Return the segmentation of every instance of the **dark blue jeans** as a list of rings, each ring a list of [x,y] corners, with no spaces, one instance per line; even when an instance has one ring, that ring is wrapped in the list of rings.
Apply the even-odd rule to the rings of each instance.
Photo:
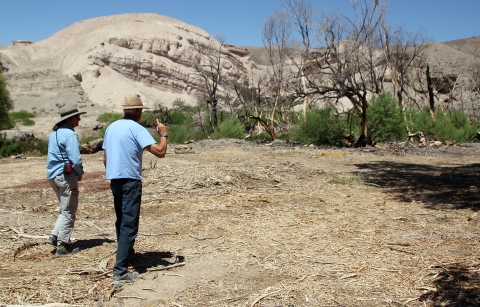
[[[110,185],[114,200],[114,204],[116,215],[116,224],[115,222],[118,248],[117,246],[116,263],[113,268],[113,273],[116,275],[122,275],[128,271],[129,259],[133,253],[133,247],[138,233],[142,188],[142,183],[140,180],[128,179],[112,179]]]

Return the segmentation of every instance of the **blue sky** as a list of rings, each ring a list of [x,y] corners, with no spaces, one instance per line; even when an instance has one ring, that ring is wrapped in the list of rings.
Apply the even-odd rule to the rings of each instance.
[[[0,0],[0,46],[10,45],[12,40],[21,39],[37,42],[44,39],[78,21],[96,17],[127,13],[154,13],[170,16],[203,29],[213,36],[220,33],[224,34],[227,43],[246,46],[262,46],[261,34],[264,23],[280,6],[280,0],[241,0],[237,1],[227,0],[102,0]],[[439,42],[471,37],[480,35],[480,0],[387,0],[389,7],[387,16],[389,23],[395,26],[403,25],[407,31],[414,32],[420,30],[432,40]],[[336,12],[350,14],[351,6],[348,0],[310,0],[316,10],[325,13]]]

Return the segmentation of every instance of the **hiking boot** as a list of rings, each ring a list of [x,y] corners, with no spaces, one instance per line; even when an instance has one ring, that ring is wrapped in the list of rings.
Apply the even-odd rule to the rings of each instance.
[[[133,272],[128,272],[122,275],[118,275],[114,274],[113,278],[112,285],[122,285],[128,283],[132,283],[136,280],[139,275],[139,273],[135,271]]]
[[[50,235],[46,242],[47,243],[56,247],[57,245],[57,236],[56,236],[52,234],[53,235]]]
[[[79,252],[79,248],[78,247],[74,248],[71,244],[62,244],[58,246],[57,247],[55,255],[58,256],[60,256],[72,254]]]

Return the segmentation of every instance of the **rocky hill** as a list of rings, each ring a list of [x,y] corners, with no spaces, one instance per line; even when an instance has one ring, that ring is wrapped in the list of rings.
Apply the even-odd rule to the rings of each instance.
[[[47,39],[36,43],[25,41],[14,41],[12,45],[0,48],[0,59],[16,109],[40,110],[44,113],[56,114],[58,105],[69,101],[96,113],[118,108],[126,93],[140,93],[146,105],[154,108],[159,106],[170,107],[175,99],[180,99],[190,104],[195,103],[203,81],[192,64],[198,49],[204,46],[212,46],[218,50],[219,43],[203,30],[170,17],[153,14],[127,14],[96,18],[78,22],[56,33]],[[227,82],[258,68],[249,58],[247,50],[231,46],[223,46],[222,51],[224,56],[223,69]],[[226,89],[220,88],[220,97]]]
[[[15,109],[36,110],[44,114],[56,115],[58,105],[68,102],[76,103],[92,114],[117,110],[126,93],[140,93],[146,105],[153,107],[170,107],[177,98],[191,105],[195,104],[204,86],[203,80],[194,67],[195,57],[202,48],[212,46],[218,50],[221,44],[203,30],[170,17],[153,14],[125,14],[96,18],[78,22],[56,33],[46,40],[34,43],[18,40],[10,46],[0,48],[0,64],[4,69],[8,86],[15,103]],[[427,44],[428,58],[436,88],[436,93],[439,104],[455,101],[457,107],[469,104],[469,109],[477,110],[479,103],[478,93],[472,93],[472,64],[480,62],[480,37],[453,41]],[[234,46],[224,45],[222,50],[225,84],[230,84],[240,77],[265,68],[269,60],[263,47]],[[232,88],[219,87],[219,97],[225,97]],[[456,97],[452,97],[451,92],[443,93],[446,87],[454,89]]]

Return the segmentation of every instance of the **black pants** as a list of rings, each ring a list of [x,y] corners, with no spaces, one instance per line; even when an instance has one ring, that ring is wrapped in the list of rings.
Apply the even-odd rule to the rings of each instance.
[[[116,224],[115,222],[118,248],[117,246],[116,263],[113,268],[113,273],[116,275],[122,275],[128,271],[129,258],[132,256],[134,243],[138,233],[142,188],[142,183],[140,180],[128,179],[112,179],[110,185],[114,200],[114,204],[116,215]]]

